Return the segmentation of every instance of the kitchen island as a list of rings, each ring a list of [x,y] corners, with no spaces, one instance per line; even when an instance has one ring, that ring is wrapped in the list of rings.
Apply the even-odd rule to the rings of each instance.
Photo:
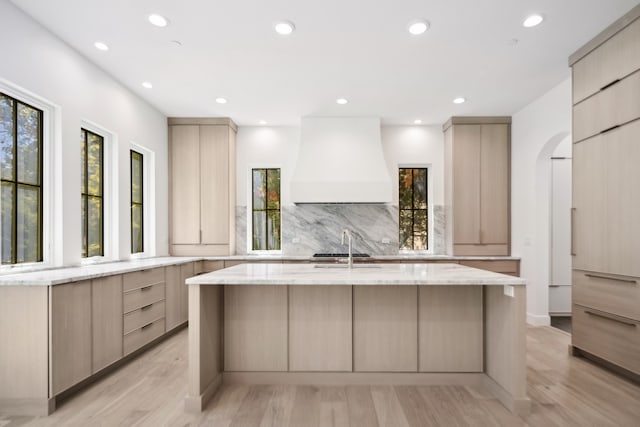
[[[187,279],[189,289],[189,388],[185,403],[186,411],[201,411],[222,383],[347,385],[352,384],[468,385],[484,387],[513,412],[522,415],[529,411],[529,401],[526,394],[525,343],[525,282],[519,278],[454,264],[355,264],[352,269],[343,264],[244,264]]]

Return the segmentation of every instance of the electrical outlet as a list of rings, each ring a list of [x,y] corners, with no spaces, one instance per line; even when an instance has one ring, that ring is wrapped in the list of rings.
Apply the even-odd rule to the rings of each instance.
[[[508,296],[512,298],[514,297],[514,287],[511,285],[504,285],[504,295]]]

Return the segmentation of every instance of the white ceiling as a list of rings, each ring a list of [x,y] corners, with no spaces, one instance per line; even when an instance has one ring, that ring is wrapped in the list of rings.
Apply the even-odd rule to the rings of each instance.
[[[313,115],[345,116],[369,115],[380,116],[384,124],[411,124],[419,118],[426,124],[442,124],[450,115],[511,115],[569,76],[568,56],[639,2],[635,0],[326,0],[314,1],[299,0],[12,0],[16,5],[168,116],[229,116],[241,125],[257,125],[260,119],[272,125],[298,125],[300,116]],[[406,29],[409,22],[422,17],[430,21],[431,29],[422,36],[411,36]],[[274,33],[272,24],[281,18],[294,22],[297,30],[287,38]],[[536,28],[526,29],[520,24],[530,12],[544,13],[545,21]],[[151,13],[161,13],[171,21],[167,28],[152,27],[145,18]],[[92,46],[98,39],[110,45],[109,52],[100,52]],[[469,102],[458,106],[451,103],[456,96],[465,96]],[[349,104],[341,107],[334,102],[339,96],[349,99]],[[153,82],[153,90],[141,88],[141,81]],[[216,97],[229,98],[226,105],[215,104]],[[183,47],[175,47],[170,40],[179,40]],[[508,42],[513,39],[519,40],[515,46]]]

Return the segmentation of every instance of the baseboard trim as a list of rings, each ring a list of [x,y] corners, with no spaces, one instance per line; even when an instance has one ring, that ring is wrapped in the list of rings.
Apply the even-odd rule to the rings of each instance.
[[[218,374],[214,380],[210,383],[202,394],[198,396],[186,396],[184,403],[185,412],[190,413],[198,413],[202,412],[212,398],[221,386],[223,381],[223,377],[222,374]]]
[[[529,313],[527,313],[527,322],[529,325],[538,326],[549,326],[550,324],[550,317],[547,313],[547,315],[536,315]]]
[[[284,385],[308,385],[331,386],[362,385],[480,385],[485,373],[427,373],[405,372],[223,372],[223,383],[228,384],[259,385],[269,384]]]
[[[482,381],[483,387],[499,400],[503,405],[513,413],[523,418],[529,415],[531,407],[531,400],[527,397],[515,397],[501,386],[497,382],[487,375],[485,375]]]
[[[47,416],[55,411],[56,403],[56,398],[0,398],[0,413],[11,415],[24,415]]]

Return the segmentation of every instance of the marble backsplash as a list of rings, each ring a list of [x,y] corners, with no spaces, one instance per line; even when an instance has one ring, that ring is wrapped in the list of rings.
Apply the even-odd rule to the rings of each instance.
[[[346,252],[346,246],[341,245],[341,231],[346,228],[352,232],[354,252],[362,252],[374,255],[398,255],[398,206],[381,204],[303,204],[282,206],[282,255],[311,255],[318,252]],[[433,254],[445,254],[445,218],[443,206],[434,205],[433,224]],[[237,254],[242,255],[247,253],[247,206],[236,206],[236,224]]]

